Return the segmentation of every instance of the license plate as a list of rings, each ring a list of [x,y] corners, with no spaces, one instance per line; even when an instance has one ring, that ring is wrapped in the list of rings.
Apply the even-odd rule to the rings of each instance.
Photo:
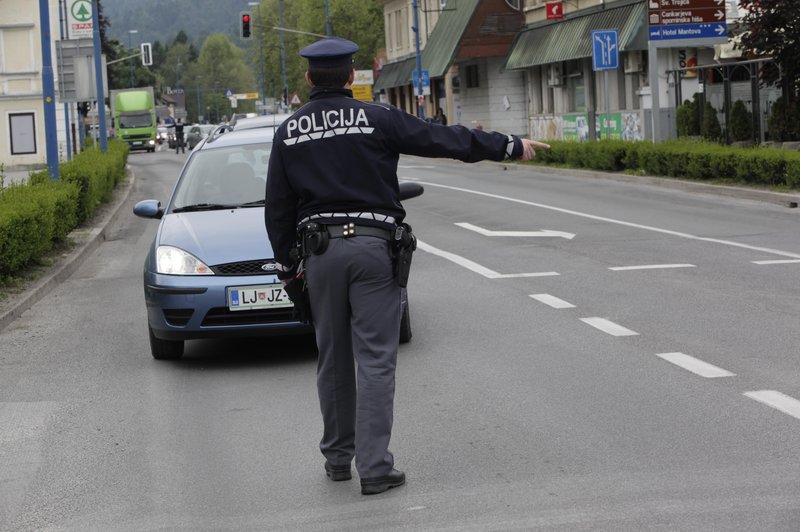
[[[283,288],[282,283],[266,285],[229,287],[227,290],[228,306],[231,311],[270,308],[289,307],[294,306]]]
[[[144,143],[141,141],[136,141],[131,144],[135,145],[141,145]]]

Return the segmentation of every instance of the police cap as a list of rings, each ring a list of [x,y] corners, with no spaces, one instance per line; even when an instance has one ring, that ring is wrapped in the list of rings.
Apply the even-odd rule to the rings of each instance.
[[[311,67],[332,68],[348,66],[352,65],[352,55],[359,50],[358,45],[351,41],[342,38],[334,37],[329,37],[311,44],[305,47],[300,51],[300,55],[308,60]]]

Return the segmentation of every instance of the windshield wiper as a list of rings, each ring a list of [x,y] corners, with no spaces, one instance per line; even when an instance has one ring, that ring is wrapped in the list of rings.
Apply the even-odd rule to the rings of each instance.
[[[231,205],[231,204],[202,203],[201,203],[197,204],[189,205],[181,207],[175,208],[171,211],[175,213],[184,212],[200,211],[209,210],[218,210],[238,208],[240,206],[236,204]]]
[[[246,207],[261,206],[265,205],[265,199],[255,200],[257,201],[246,202],[239,205],[241,207]]]

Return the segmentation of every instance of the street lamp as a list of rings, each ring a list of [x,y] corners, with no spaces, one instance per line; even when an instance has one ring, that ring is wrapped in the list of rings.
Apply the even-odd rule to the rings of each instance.
[[[130,87],[133,88],[134,86],[134,80],[133,59],[132,55],[129,60],[130,70]],[[133,53],[132,42],[132,35],[138,33],[138,29],[133,29],[128,31],[129,35],[129,47],[131,54]]]
[[[176,89],[179,88],[179,76],[180,68],[182,65],[182,63],[181,62],[177,62],[176,65],[176,83],[175,87]]]
[[[260,2],[248,2],[248,6],[257,6],[257,17],[258,21],[257,26],[259,29],[259,59],[261,66],[261,84],[262,106],[262,114],[266,114],[266,105],[265,82],[265,70],[263,52],[263,45],[264,29],[260,14]]]

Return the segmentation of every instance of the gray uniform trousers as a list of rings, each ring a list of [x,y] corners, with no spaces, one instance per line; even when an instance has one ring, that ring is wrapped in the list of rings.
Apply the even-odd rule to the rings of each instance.
[[[393,468],[394,458],[388,448],[392,430],[396,364],[399,339],[401,291],[394,277],[388,242],[372,236],[357,236],[346,238],[331,238],[323,254],[310,256],[306,261],[306,276],[319,355],[317,381],[324,431],[320,446],[322,453],[329,462],[335,465],[348,465],[355,455],[357,473],[363,479],[387,475]]]

